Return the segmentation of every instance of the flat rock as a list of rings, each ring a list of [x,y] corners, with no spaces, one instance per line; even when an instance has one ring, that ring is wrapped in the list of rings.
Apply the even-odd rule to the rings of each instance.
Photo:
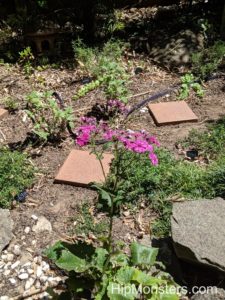
[[[166,102],[150,104],[149,105],[150,112],[155,122],[158,126],[163,125],[175,124],[179,123],[188,122],[194,122],[198,121],[198,118],[191,109],[185,101],[173,101],[169,102]]]
[[[52,226],[50,222],[43,216],[40,216],[36,224],[32,227],[32,231],[35,231],[33,232],[39,233],[45,231],[51,232],[52,230]]]
[[[225,200],[221,198],[216,198],[212,200],[202,200],[188,201],[181,203],[174,203],[171,220],[172,236],[174,244],[174,248],[178,257],[184,260],[209,266],[221,271],[225,272]]]
[[[0,209],[0,252],[7,246],[13,237],[12,228],[13,230],[13,222],[10,215],[10,211],[7,209]]]
[[[80,186],[86,186],[92,182],[104,182],[104,176],[101,167],[100,163],[94,154],[91,154],[87,151],[75,150],[74,148],[70,153],[63,165],[59,171],[55,179],[55,183],[63,183]],[[104,171],[105,171],[106,176],[109,172],[110,168],[110,164],[113,158],[113,155],[104,153],[102,162]]]
[[[0,120],[5,117],[8,113],[8,111],[4,109],[0,108]]]

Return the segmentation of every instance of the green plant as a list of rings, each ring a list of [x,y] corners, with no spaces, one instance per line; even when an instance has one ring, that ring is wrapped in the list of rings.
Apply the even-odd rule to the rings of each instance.
[[[34,57],[32,52],[31,47],[26,47],[23,51],[19,52],[19,61],[20,63],[23,67],[24,73],[29,76],[30,75],[32,74],[33,70],[32,64],[32,60],[34,60]]]
[[[104,234],[107,230],[107,225],[108,227],[107,221],[101,220],[97,222],[95,220],[93,216],[90,212],[90,206],[88,203],[84,203],[78,210],[78,217],[76,217],[76,223],[75,230],[74,230],[76,234],[81,235],[79,234],[83,234],[87,236],[91,233],[92,233],[97,236],[99,236],[104,235]]]
[[[192,129],[188,136],[182,143],[184,147],[193,147],[198,150],[200,154],[211,159],[214,159],[224,152],[225,146],[225,117],[224,117],[211,124],[209,124],[207,128],[204,132],[200,132]]]
[[[12,112],[18,109],[19,105],[18,101],[16,99],[9,96],[10,97],[5,97],[2,102],[3,102],[4,107],[10,111],[12,111]]]
[[[194,90],[194,91],[198,97],[202,97],[204,96],[204,92],[200,83],[196,82],[197,80],[194,76],[194,75],[189,73],[181,77],[181,81],[182,83],[179,92],[179,99],[184,99],[188,97],[190,93],[191,89]]]
[[[208,76],[210,76],[224,63],[225,53],[225,42],[223,41],[218,41],[213,44],[215,45],[205,48],[198,52],[192,54],[192,71],[196,76],[198,78],[201,80],[205,80]]]
[[[73,47],[75,54],[75,56],[81,67],[83,68],[85,72],[92,76],[95,80],[81,88],[73,98],[76,99],[85,95],[90,91],[97,87],[102,86],[107,98],[118,98],[125,102],[126,102],[128,93],[127,85],[129,78],[129,76],[124,67],[122,59],[122,54],[126,46],[120,42],[116,41],[110,41],[106,43],[101,51],[97,49],[92,49],[87,47],[79,40],[73,43]]]
[[[34,180],[34,167],[30,163],[26,155],[16,151],[12,152],[10,150],[1,148],[0,151],[0,208],[8,208],[11,206],[11,202],[19,193],[23,192],[25,188],[27,188],[31,186]]]
[[[50,140],[59,140],[62,136],[66,129],[68,123],[73,128],[73,111],[71,107],[68,107],[64,109],[59,108],[58,104],[53,96],[51,91],[41,92],[34,91],[26,96],[27,106],[26,113],[33,123],[33,128],[32,130],[40,139],[45,141]]]

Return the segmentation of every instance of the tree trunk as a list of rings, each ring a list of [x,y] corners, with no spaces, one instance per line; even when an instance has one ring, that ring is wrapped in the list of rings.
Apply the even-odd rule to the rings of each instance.
[[[225,3],[224,5],[222,17],[221,27],[220,30],[221,38],[225,40]]]

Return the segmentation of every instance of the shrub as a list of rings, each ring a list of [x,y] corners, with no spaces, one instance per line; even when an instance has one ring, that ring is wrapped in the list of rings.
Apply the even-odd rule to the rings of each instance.
[[[29,162],[25,154],[16,151],[12,152],[6,149],[0,149],[0,208],[6,208],[10,207],[12,201],[19,193],[23,192],[25,188],[29,187],[34,181],[34,168]]]
[[[225,42],[221,41],[217,41],[213,46],[206,48],[205,48],[199,52],[194,53],[192,56],[192,70],[195,75],[202,80],[204,80],[214,72],[224,63],[225,53]]]
[[[59,140],[62,138],[62,134],[65,132],[66,126],[69,122],[70,127],[73,127],[73,111],[71,107],[68,107],[64,109],[60,109],[56,101],[53,97],[51,91],[41,92],[34,91],[28,95],[26,99],[27,103],[27,110],[26,110],[28,117],[32,120],[33,124],[32,130],[40,139],[45,141],[50,140]]]
[[[107,98],[118,98],[126,103],[128,92],[127,85],[129,76],[125,69],[123,65],[122,56],[125,49],[125,45],[120,42],[111,40],[105,44],[101,51],[97,49],[88,48],[79,40],[74,42],[73,43],[73,47],[76,58],[83,70],[95,79],[94,81],[82,87],[73,98],[76,99],[83,96],[90,91],[100,86],[102,86]]]

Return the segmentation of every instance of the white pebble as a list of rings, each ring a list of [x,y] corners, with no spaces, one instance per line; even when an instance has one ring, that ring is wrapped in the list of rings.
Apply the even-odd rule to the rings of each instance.
[[[42,273],[42,267],[40,266],[37,267],[36,275],[38,278],[42,275],[43,271]]]
[[[30,231],[30,227],[26,227],[24,231],[27,235]]]
[[[33,214],[31,217],[33,220],[38,220],[38,217],[37,216]]]
[[[14,257],[15,256],[11,253],[7,254],[7,261],[10,261],[8,262],[13,261]]]
[[[25,273],[25,269],[23,268],[19,270],[20,275],[21,273]]]
[[[36,245],[37,241],[36,240],[32,240],[31,244],[32,242],[32,245]]]
[[[15,244],[13,251],[14,254],[18,256],[21,254],[20,246],[16,245]]]
[[[20,261],[16,261],[15,263],[11,265],[11,269],[15,269],[16,268],[20,265]]]
[[[27,269],[28,274],[30,274],[30,275],[34,273],[35,272],[31,269]]]
[[[26,273],[22,273],[18,275],[18,278],[22,280],[28,279],[29,275]]]
[[[22,237],[21,235],[21,240],[23,240],[27,237],[24,235]]]
[[[23,267],[27,267],[31,266],[31,262],[28,262],[22,265],[24,266],[21,267],[25,268]]]
[[[7,260],[7,255],[5,254],[4,253],[1,257],[2,260]]]
[[[35,284],[35,288],[38,289],[40,289],[41,285],[40,281],[37,280]]]
[[[13,285],[16,285],[17,282],[16,279],[12,278],[9,278],[9,282]]]
[[[46,278],[48,277],[44,275],[40,277],[40,281],[44,283],[45,282],[46,282],[48,278]]]
[[[4,270],[8,269],[11,265],[13,263],[9,262],[5,264],[4,269]]]
[[[32,278],[30,278],[26,281],[25,286],[25,290],[26,290],[30,289],[32,285],[33,285],[35,280]]]
[[[4,267],[5,263],[2,261],[0,261],[0,269]]]
[[[11,270],[5,270],[3,274],[4,276],[8,276],[10,274]]]
[[[58,277],[55,277],[54,280],[59,282],[62,281],[62,278]]]
[[[9,300],[9,297],[7,296],[0,296],[0,300]]]

